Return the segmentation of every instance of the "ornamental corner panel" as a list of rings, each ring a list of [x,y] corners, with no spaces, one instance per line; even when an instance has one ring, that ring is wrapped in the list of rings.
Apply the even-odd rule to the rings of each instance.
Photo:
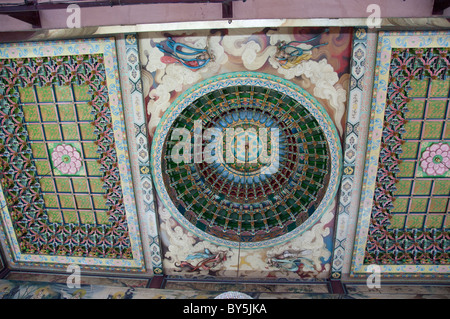
[[[432,32],[380,32],[374,84],[372,110],[362,194],[350,276],[363,277],[369,273],[370,265],[379,265],[382,276],[393,277],[448,278],[450,271],[450,231],[449,205],[450,183],[450,112],[449,108],[450,92],[450,33],[446,31]]]
[[[68,264],[79,264],[83,270],[141,272],[145,271],[128,151],[114,38],[51,41],[0,45],[0,203],[0,240],[12,269],[37,268],[62,268]]]

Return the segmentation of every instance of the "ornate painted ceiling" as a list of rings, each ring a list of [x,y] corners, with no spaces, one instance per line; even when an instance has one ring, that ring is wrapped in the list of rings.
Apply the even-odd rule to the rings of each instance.
[[[3,266],[11,271],[63,272],[69,264],[79,265],[84,272],[106,276],[128,275],[143,279],[162,274],[169,278],[221,280],[232,278],[297,282],[367,278],[372,265],[380,266],[382,276],[393,278],[413,277],[445,280],[449,275],[450,113],[450,37],[448,32],[370,32],[365,28],[282,28],[276,29],[216,30],[184,32],[127,34],[106,38],[0,44],[0,238]]]

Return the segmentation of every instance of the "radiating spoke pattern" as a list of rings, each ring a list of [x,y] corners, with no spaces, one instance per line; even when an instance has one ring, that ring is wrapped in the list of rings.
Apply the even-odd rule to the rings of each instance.
[[[180,213],[196,227],[212,235],[226,240],[256,242],[278,237],[293,230],[306,221],[314,212],[327,190],[331,162],[329,146],[325,135],[317,120],[300,102],[277,90],[257,85],[235,85],[217,89],[201,96],[185,108],[171,125],[164,143],[162,162],[162,173],[170,198]],[[181,160],[174,160],[174,153],[186,156]],[[187,132],[185,138],[181,138],[180,132]]]

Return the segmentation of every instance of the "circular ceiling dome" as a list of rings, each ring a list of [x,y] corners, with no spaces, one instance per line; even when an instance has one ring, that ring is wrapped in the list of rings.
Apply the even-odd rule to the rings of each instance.
[[[290,82],[275,76],[256,72],[235,72],[217,76],[199,83],[179,96],[165,113],[155,132],[152,149],[152,171],[157,191],[164,204],[177,221],[200,237],[218,244],[231,247],[254,248],[272,246],[288,240],[301,233],[318,221],[335,197],[341,169],[341,151],[339,137],[333,123],[324,109],[317,100],[304,90]]]

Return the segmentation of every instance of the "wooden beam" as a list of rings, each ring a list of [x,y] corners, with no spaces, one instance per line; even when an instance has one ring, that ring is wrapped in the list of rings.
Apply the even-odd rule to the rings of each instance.
[[[21,11],[19,12],[0,12],[0,14],[5,14],[21,21],[31,24],[33,28],[40,28],[42,27],[41,22],[39,11]]]

